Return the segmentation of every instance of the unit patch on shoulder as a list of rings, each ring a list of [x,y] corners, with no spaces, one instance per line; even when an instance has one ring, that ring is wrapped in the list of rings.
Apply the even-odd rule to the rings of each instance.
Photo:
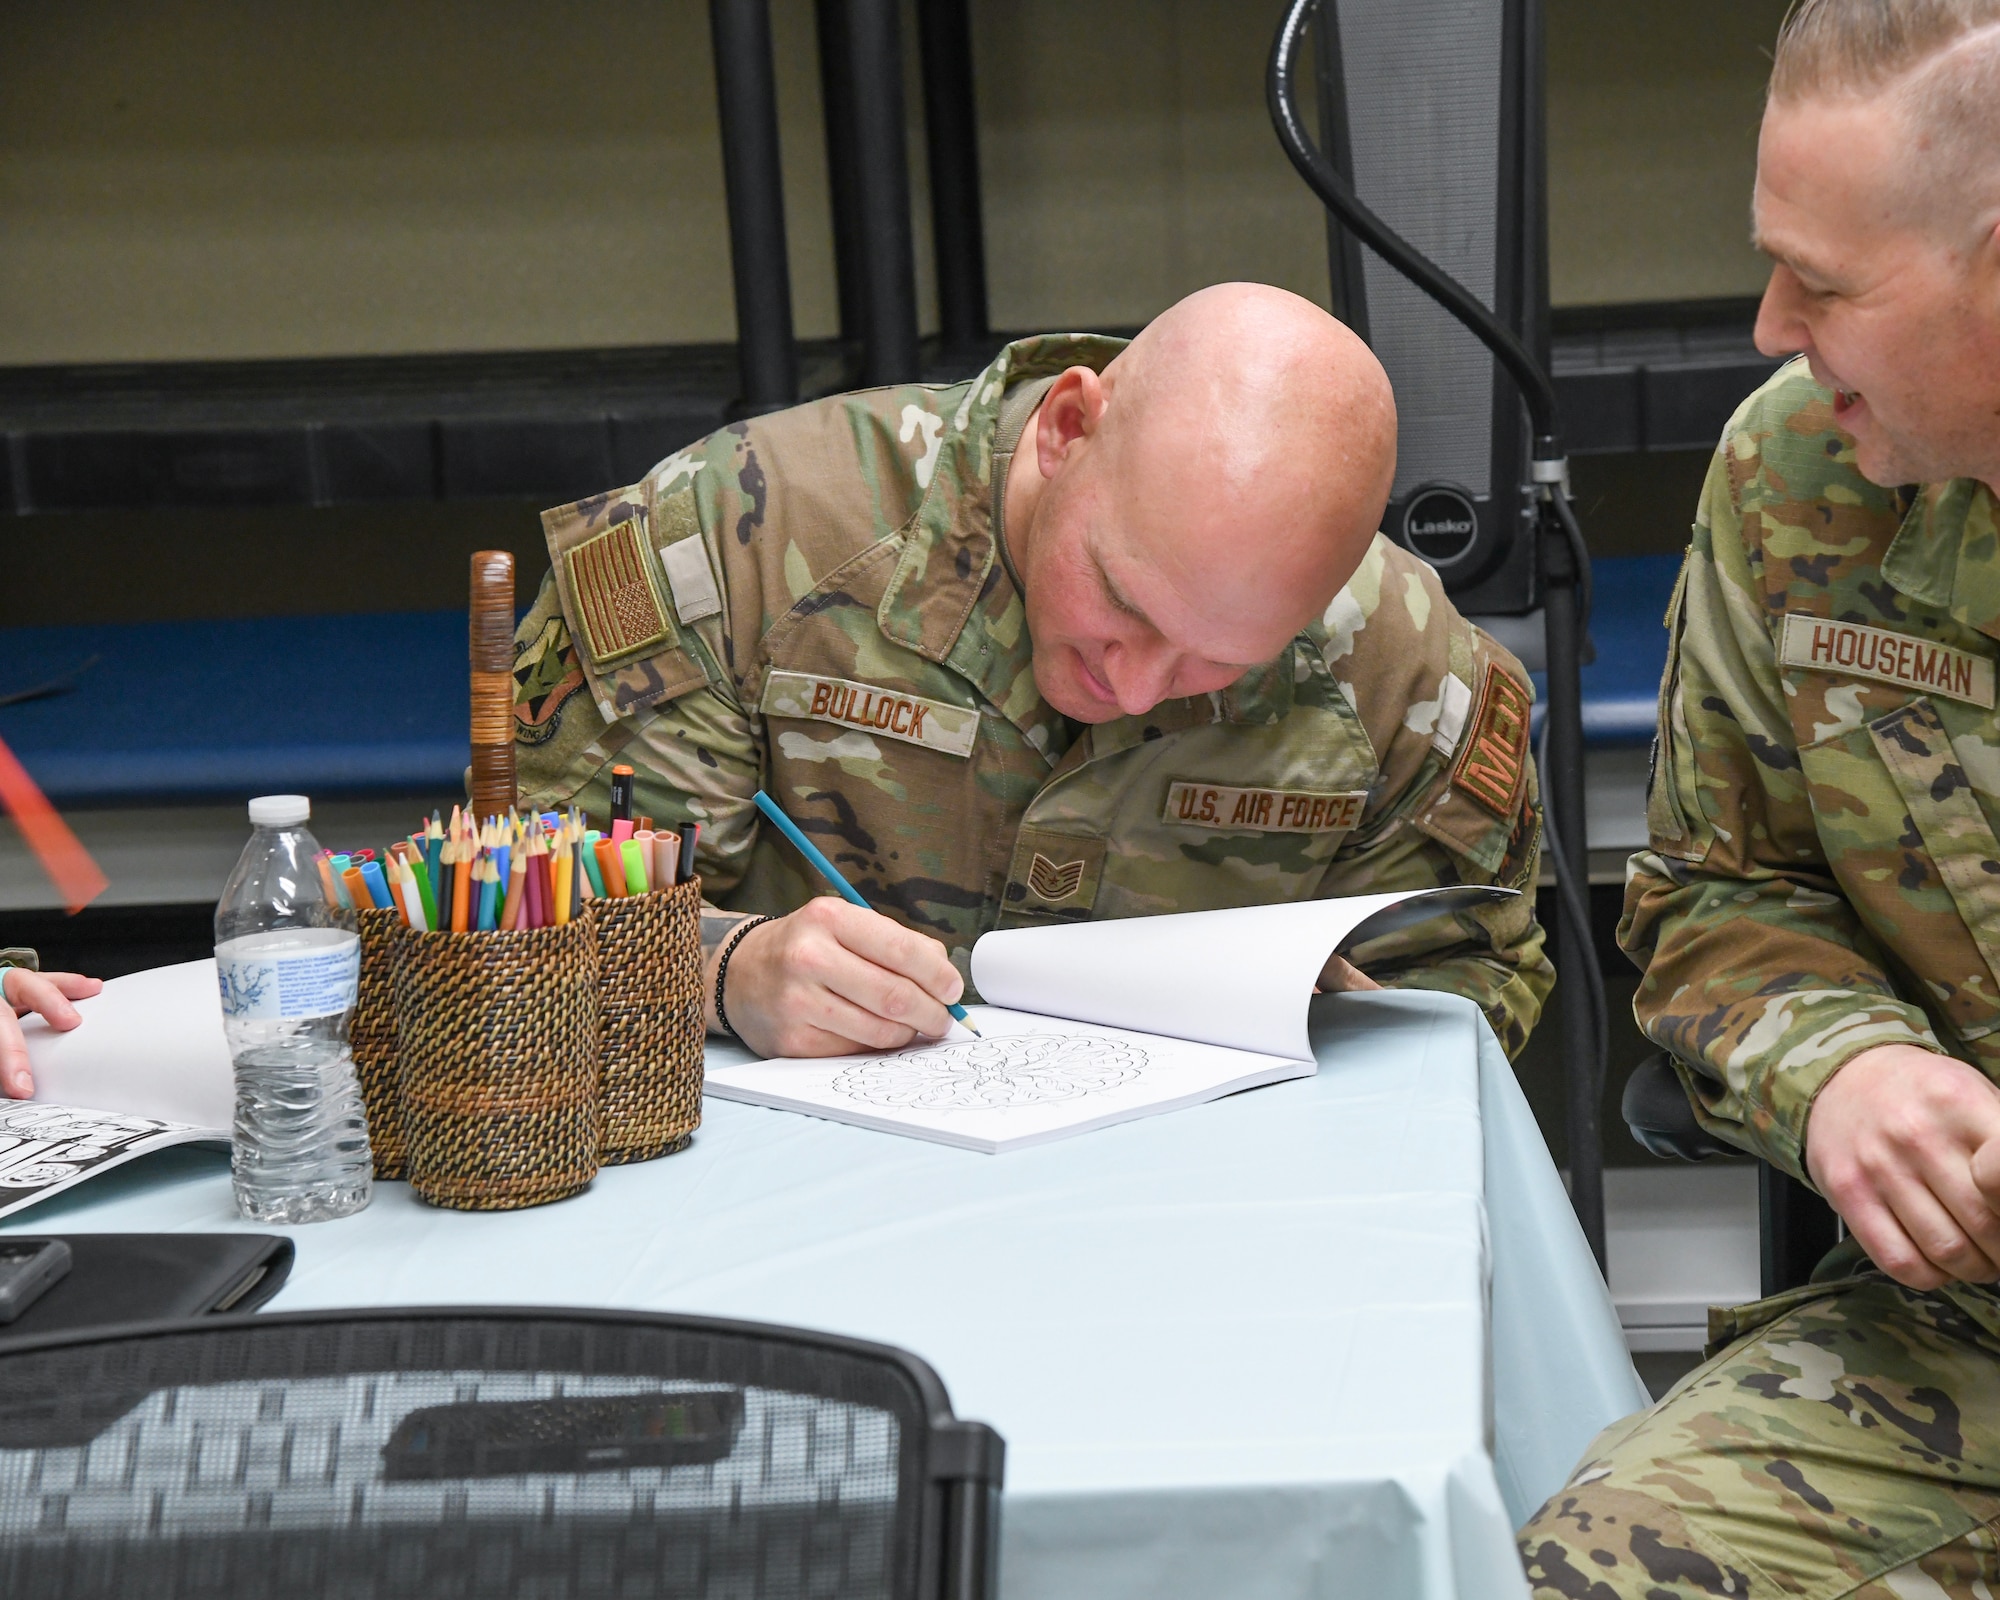
[[[826,722],[911,743],[963,758],[971,755],[978,738],[980,711],[852,681],[778,669],[769,674],[759,710],[766,716],[792,717]]]
[[[1943,696],[1991,710],[1995,705],[1995,668],[1992,659],[1934,641],[1860,624],[1788,613],[1782,628],[1779,656],[1785,665],[1816,671],[1865,677]]]
[[[1524,783],[1532,703],[1529,691],[1502,669],[1487,667],[1480,698],[1451,776],[1452,787],[1466,794],[1501,819],[1514,815]]]
[[[564,557],[577,626],[592,663],[601,668],[673,640],[675,635],[663,604],[642,537],[643,529],[638,517],[620,522],[569,551]]]
[[[565,623],[559,616],[550,617],[533,640],[516,647],[513,670],[515,693],[513,713],[515,719],[514,738],[519,745],[543,745],[558,736],[565,705],[585,684]]]
[[[1169,824],[1223,831],[1318,834],[1350,831],[1360,820],[1367,797],[1367,791],[1324,793],[1221,786],[1177,780],[1169,785],[1162,820]]]

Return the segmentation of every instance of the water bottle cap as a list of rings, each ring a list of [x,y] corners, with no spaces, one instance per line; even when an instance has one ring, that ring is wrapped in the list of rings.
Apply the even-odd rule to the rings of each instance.
[[[249,801],[249,819],[255,827],[287,827],[303,824],[310,817],[310,802],[307,796],[286,794],[258,797]]]

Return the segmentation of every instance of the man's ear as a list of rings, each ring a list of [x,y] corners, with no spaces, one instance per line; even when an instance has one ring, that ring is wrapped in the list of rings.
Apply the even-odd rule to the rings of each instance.
[[[1053,478],[1077,445],[1095,435],[1106,409],[1107,395],[1099,373],[1085,366],[1072,366],[1059,375],[1046,394],[1036,415],[1037,464],[1044,479]]]

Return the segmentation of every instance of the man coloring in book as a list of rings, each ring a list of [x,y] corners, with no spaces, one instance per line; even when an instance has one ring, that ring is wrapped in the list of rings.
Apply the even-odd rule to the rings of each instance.
[[[544,514],[553,571],[516,636],[516,739],[524,800],[606,812],[612,764],[636,768],[637,807],[659,825],[700,821],[708,1018],[765,1055],[810,1056],[892,1047],[948,1032],[973,942],[985,930],[1467,883],[1529,891],[1368,943],[1326,973],[1327,986],[1436,988],[1474,998],[1511,1054],[1524,1043],[1554,979],[1532,911],[1541,821],[1527,734],[1532,692],[1520,663],[1455,612],[1430,568],[1376,532],[1395,473],[1396,418],[1387,378],[1362,341],[1309,301],[1265,286],[1232,283],[1190,295],[1130,341],[1066,334],[1015,341],[970,382],[876,388],[729,425],[659,464],[640,483]],[[750,802],[761,785],[832,858],[874,910],[836,899]]]

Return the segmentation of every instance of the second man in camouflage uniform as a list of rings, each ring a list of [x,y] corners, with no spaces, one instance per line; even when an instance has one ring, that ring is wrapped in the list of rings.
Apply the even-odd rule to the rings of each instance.
[[[1805,1289],[1712,1317],[1713,1358],[1651,1411],[1610,1428],[1520,1536],[1535,1594],[1578,1600],[1680,1600],[1696,1596],[1988,1600],[2000,1581],[2000,953],[2000,738],[1995,679],[2000,653],[2000,6],[1995,0],[1803,0],[1781,35],[1760,148],[1755,221],[1774,268],[1757,329],[1766,353],[1803,352],[1736,413],[1714,458],[1673,611],[1646,851],[1633,858],[1620,941],[1646,966],[1635,1008],[1643,1028],[1672,1053],[1702,1123],[1825,1193],[1850,1231]]]

